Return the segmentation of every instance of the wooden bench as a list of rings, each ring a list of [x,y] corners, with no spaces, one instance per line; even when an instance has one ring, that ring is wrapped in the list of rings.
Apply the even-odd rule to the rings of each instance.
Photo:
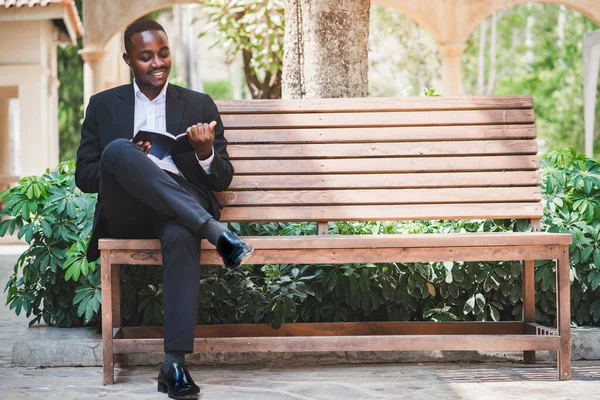
[[[535,361],[535,350],[557,350],[558,376],[562,380],[571,378],[569,258],[570,235],[540,232],[543,212],[532,97],[494,97],[229,101],[218,103],[230,144],[228,148],[236,173],[229,191],[218,194],[224,208],[221,220],[238,222],[317,221],[319,235],[296,237],[245,237],[256,249],[248,264],[317,264],[406,262],[523,260],[523,321],[511,322],[393,322],[286,324],[278,331],[265,324],[197,326],[194,352],[275,352],[451,350],[523,351],[526,363]],[[161,264],[160,243],[156,240],[102,240],[101,251],[104,384],[114,383],[114,354],[163,352],[162,327],[121,327],[119,269],[124,264]],[[328,236],[327,221],[492,219],[529,219],[534,229],[530,232],[456,234]],[[543,327],[535,323],[534,260],[556,260],[558,328]],[[214,247],[202,241],[202,264],[221,264]]]

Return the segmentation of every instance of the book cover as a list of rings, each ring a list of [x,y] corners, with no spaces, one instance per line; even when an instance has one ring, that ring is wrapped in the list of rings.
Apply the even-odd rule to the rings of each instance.
[[[144,130],[140,130],[136,134],[133,139],[134,144],[140,141],[151,143],[150,154],[160,159],[184,152],[195,151],[189,140],[186,133],[182,133],[176,136],[166,132]]]

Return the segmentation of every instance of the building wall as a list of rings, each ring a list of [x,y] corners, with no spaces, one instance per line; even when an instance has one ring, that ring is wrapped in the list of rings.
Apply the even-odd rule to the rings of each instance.
[[[16,88],[19,102],[20,150],[18,154],[10,154],[17,159],[21,176],[43,174],[46,169],[55,167],[58,162],[58,88],[56,52],[58,33],[51,21],[45,20],[36,21],[3,21],[0,25],[0,37],[11,37],[15,40],[0,40],[0,53],[12,56],[0,59],[0,88]],[[20,32],[16,39],[14,32]],[[0,145],[4,146],[8,143],[3,141]],[[1,106],[8,105],[4,101]]]

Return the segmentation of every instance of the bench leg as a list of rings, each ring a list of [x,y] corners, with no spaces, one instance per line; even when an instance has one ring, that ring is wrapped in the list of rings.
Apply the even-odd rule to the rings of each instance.
[[[561,250],[561,254],[559,258],[556,262],[556,292],[557,326],[560,339],[560,348],[557,353],[558,371],[560,380],[571,380],[571,342],[570,338],[571,334],[570,329],[571,316],[570,313],[570,272],[569,249],[565,245]]]
[[[120,279],[120,264],[112,265],[111,277],[112,291],[112,312],[113,328],[121,328],[121,307],[120,300],[121,302]]]
[[[113,346],[113,297],[111,285],[113,281],[112,274],[112,266],[110,262],[110,250],[102,250],[101,255],[101,278],[102,300],[102,338],[103,360],[103,385],[110,385],[114,383],[114,369]]]
[[[121,301],[120,278],[120,273],[121,265],[115,263],[112,267],[111,278],[112,276],[112,324],[113,328],[121,328],[122,324],[121,317]],[[121,367],[122,359],[119,354],[113,354],[114,364],[115,367]]]
[[[522,305],[523,323],[535,323],[536,319],[535,310],[535,291],[534,260],[524,260],[522,263],[523,269],[522,296],[523,300]],[[530,364],[535,363],[536,359],[535,355],[535,351],[523,351],[523,362],[526,364]]]

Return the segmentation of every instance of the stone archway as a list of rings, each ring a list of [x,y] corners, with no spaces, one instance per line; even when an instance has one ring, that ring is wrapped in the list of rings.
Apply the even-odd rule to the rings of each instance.
[[[410,17],[430,32],[439,44],[439,50],[442,60],[442,74],[444,85],[443,95],[460,95],[462,90],[461,85],[461,65],[460,58],[466,47],[466,41],[476,28],[487,18],[497,11],[532,1],[527,0],[448,0],[433,2],[406,0],[372,0],[374,3],[395,9]],[[586,16],[600,26],[600,2],[596,0],[536,0],[534,1],[563,5]]]
[[[120,62],[121,46],[119,33],[129,24],[144,15],[156,10],[172,7],[179,4],[197,3],[197,0],[133,0],[125,2],[121,0],[83,0],[83,19],[86,29],[84,39],[84,46],[80,53],[84,61],[84,98],[86,103],[92,95],[111,86],[127,82],[129,78],[128,69]]]

